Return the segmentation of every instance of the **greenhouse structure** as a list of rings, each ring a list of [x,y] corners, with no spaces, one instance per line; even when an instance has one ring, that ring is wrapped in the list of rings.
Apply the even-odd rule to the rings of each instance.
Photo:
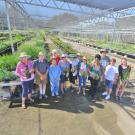
[[[135,0],[0,0],[0,120],[0,135],[135,135]]]

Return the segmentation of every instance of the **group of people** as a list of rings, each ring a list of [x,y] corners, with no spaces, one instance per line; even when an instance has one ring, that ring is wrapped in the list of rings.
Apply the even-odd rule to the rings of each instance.
[[[20,79],[22,83],[22,108],[26,108],[26,101],[27,99],[31,101],[31,102],[35,102],[34,101],[31,96],[32,96],[33,85],[35,80],[36,83],[39,87],[39,99],[43,98],[47,99],[48,97],[46,94],[46,86],[49,80],[51,90],[51,94],[54,98],[54,96],[59,96],[59,94],[63,94],[67,91],[66,84],[66,83],[69,79],[70,85],[70,89],[74,89],[76,83],[78,82],[78,89],[77,94],[81,94],[81,92],[84,96],[86,95],[85,90],[86,92],[86,84],[87,80],[90,80],[90,90],[89,92],[92,98],[95,98],[95,96],[98,90],[98,86],[99,86],[101,82],[105,84],[106,90],[102,95],[103,97],[104,95],[106,100],[109,100],[112,92],[113,84],[117,82],[116,99],[118,101],[120,101],[122,96],[124,92],[124,90],[127,85],[131,68],[127,63],[127,58],[123,57],[120,65],[116,67],[116,59],[112,58],[111,60],[107,55],[107,51],[108,50],[105,49],[101,50],[101,56],[100,54],[96,54],[93,61],[89,65],[87,59],[87,58],[79,53],[75,55],[76,54],[63,54],[59,56],[56,49],[51,52],[51,61],[49,62],[47,61],[43,52],[39,52],[37,60],[32,61],[28,55],[24,52],[23,51],[20,55],[20,60],[16,68],[16,75],[21,78]]]

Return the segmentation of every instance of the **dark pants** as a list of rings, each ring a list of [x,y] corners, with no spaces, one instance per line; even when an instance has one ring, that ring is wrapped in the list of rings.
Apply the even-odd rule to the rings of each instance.
[[[90,77],[89,79],[91,83],[90,89],[90,93],[91,97],[95,97],[95,95],[97,92],[99,81],[100,80],[96,80]]]
[[[34,78],[33,80],[27,81],[22,81],[22,97],[27,97],[29,95],[27,94],[32,94],[33,87],[34,83]]]

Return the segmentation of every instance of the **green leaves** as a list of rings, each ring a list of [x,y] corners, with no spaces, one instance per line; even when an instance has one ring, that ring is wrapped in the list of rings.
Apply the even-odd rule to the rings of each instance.
[[[52,39],[54,44],[59,48],[65,53],[70,54],[70,53],[75,54],[78,52],[75,50],[66,43],[65,43],[62,41],[57,37],[53,37]]]
[[[16,75],[9,71],[8,71],[1,69],[0,70],[0,81],[11,80],[15,80],[17,78]]]

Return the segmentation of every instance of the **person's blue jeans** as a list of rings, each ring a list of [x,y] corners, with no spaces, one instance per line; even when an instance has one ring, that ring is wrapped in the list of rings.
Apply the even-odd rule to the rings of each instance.
[[[82,85],[85,89],[86,87],[86,83],[87,77],[83,77],[79,75],[79,87],[82,87]]]
[[[51,92],[53,96],[54,94],[58,95],[59,89],[59,80],[51,81],[50,79],[51,88]]]

